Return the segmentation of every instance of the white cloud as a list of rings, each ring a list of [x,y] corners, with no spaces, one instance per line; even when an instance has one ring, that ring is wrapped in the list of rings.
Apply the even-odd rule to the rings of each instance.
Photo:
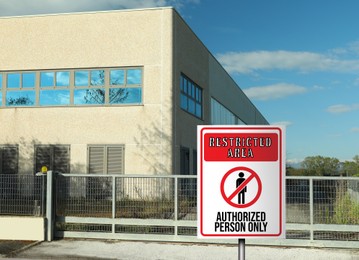
[[[359,127],[354,127],[349,130],[352,132],[359,133]]]
[[[264,100],[276,99],[283,98],[287,96],[299,94],[304,93],[307,91],[305,87],[300,86],[292,84],[283,83],[279,83],[277,84],[265,86],[259,86],[248,88],[243,90],[247,96],[251,99]]]
[[[272,125],[282,125],[287,127],[293,124],[291,121],[277,121],[279,122],[274,122],[270,124]]]
[[[357,110],[359,110],[359,104],[346,105],[344,104],[336,104],[338,105],[333,105],[328,107],[327,110],[327,112],[334,114],[337,114],[349,112]]]
[[[185,4],[199,4],[200,0],[124,0],[50,0],[16,0],[16,5],[14,1],[4,0],[0,0],[0,16],[12,16],[38,14],[59,13],[90,11],[116,10],[121,9],[129,9],[144,8],[168,6],[173,6],[180,9]]]
[[[333,56],[310,52],[296,52],[279,50],[281,51],[265,51],[243,52],[230,52],[217,55],[217,58],[222,65],[226,68],[229,73],[252,73],[261,70],[298,70],[302,72],[317,71],[353,72],[359,72],[359,60],[342,60]]]

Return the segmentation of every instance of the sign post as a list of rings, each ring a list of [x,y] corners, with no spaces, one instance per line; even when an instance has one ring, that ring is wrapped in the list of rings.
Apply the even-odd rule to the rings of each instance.
[[[285,238],[285,209],[284,205],[285,191],[285,129],[281,126],[214,126],[198,126],[197,132],[198,142],[198,202],[198,226],[197,237],[202,238],[239,238],[239,256],[244,254],[244,238]]]

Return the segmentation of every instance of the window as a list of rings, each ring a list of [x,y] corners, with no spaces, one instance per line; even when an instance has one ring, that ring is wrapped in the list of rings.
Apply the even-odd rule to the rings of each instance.
[[[202,89],[187,77],[186,76],[182,74],[181,76],[180,83],[180,106],[182,109],[199,118],[202,119],[202,113],[203,109],[202,100]]]
[[[42,167],[45,166],[50,170],[63,173],[70,173],[70,146],[66,145],[35,145],[35,172],[40,172]]]
[[[5,145],[7,146],[0,146],[0,174],[17,174],[18,172],[18,147],[14,145],[15,146],[11,146]]]
[[[211,124],[216,125],[244,125],[243,121],[242,121],[238,118],[229,110],[220,103],[213,98],[211,98]]]
[[[124,174],[124,145],[92,145],[88,147],[88,170],[90,174]]]
[[[101,105],[119,105],[142,104],[143,69],[139,67],[133,68],[110,68],[88,69],[56,70],[52,71],[48,70],[44,71],[26,71],[3,73],[0,74],[0,106],[14,107],[23,106],[56,106]]]

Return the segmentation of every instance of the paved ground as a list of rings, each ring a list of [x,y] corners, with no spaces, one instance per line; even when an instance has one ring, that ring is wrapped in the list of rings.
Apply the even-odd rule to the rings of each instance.
[[[10,255],[13,253],[15,253],[20,250],[25,249],[30,246],[36,243],[35,241],[22,241],[4,240],[0,240],[0,258],[3,257]]]
[[[238,246],[198,244],[162,243],[146,242],[113,241],[85,240],[74,240],[67,239],[50,242],[44,242],[35,246],[30,247],[14,256],[12,259],[64,259],[68,260],[77,259],[100,259],[145,260],[163,260],[167,259],[174,260],[192,260],[207,259],[205,260],[218,259],[222,260],[231,259],[238,259]],[[291,248],[278,247],[246,246],[246,260],[288,260],[355,260],[359,260],[359,250],[331,249]]]

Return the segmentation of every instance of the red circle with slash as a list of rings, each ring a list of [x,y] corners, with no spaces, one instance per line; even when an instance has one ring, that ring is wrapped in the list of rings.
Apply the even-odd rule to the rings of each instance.
[[[257,173],[251,169],[246,167],[235,167],[227,172],[222,178],[220,187],[222,196],[227,203],[232,206],[238,208],[245,208],[250,206],[254,204],[259,198],[261,194],[262,190],[262,184],[260,179]],[[232,202],[232,200],[247,184],[252,181],[256,181],[258,185],[258,189],[256,194],[254,198],[249,202],[244,204],[239,204]],[[224,185],[227,179],[233,172],[237,172],[238,171],[245,171],[249,173],[250,175],[242,182],[240,186],[238,186],[228,197],[226,194],[224,189]]]

